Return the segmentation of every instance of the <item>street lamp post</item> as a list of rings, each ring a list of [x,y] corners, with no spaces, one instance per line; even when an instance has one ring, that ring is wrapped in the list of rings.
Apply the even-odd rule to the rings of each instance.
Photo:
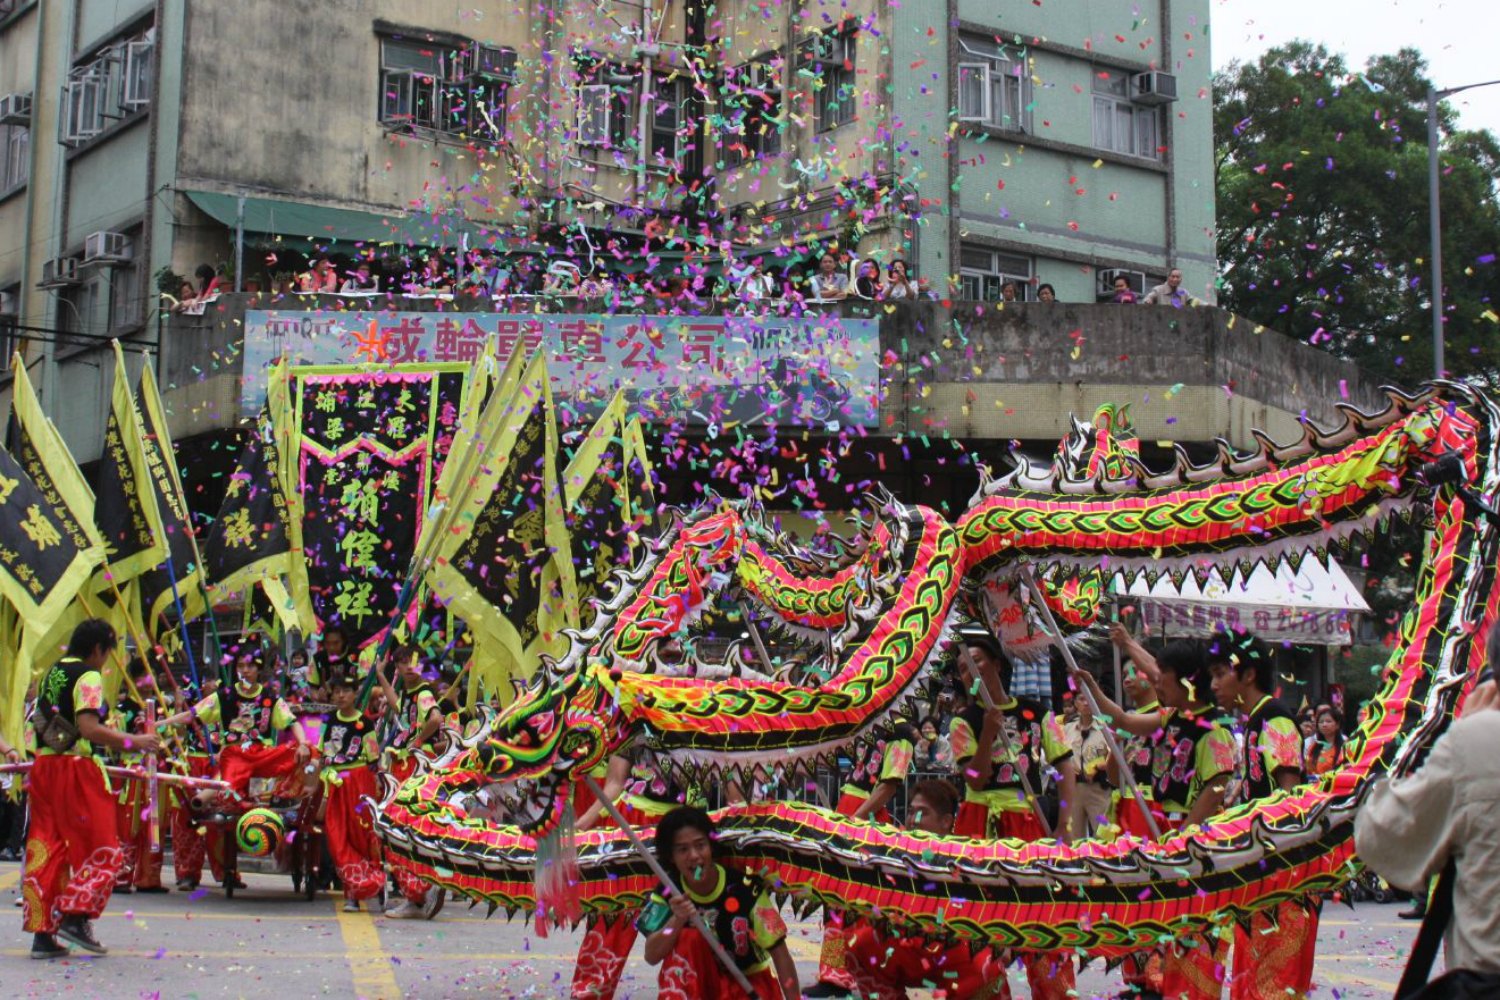
[[[1427,94],[1427,128],[1429,191],[1429,210],[1431,277],[1431,298],[1433,333],[1434,378],[1443,378],[1445,369],[1444,348],[1443,283],[1441,235],[1441,218],[1439,198],[1439,164],[1437,114],[1439,101],[1463,91],[1500,84],[1498,79],[1490,81],[1439,90],[1429,87]]]

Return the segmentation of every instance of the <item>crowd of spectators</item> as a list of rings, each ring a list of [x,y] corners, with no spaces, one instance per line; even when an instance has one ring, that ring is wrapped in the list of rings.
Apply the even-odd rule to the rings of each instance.
[[[810,262],[789,263],[760,255],[728,263],[713,261],[662,267],[654,271],[611,270],[575,258],[479,249],[455,253],[432,251],[414,257],[337,259],[329,256],[312,257],[304,270],[277,273],[268,284],[258,278],[245,281],[246,292],[282,295],[402,296],[407,298],[519,300],[535,299],[596,301],[609,310],[703,313],[719,308],[786,313],[845,301],[890,302],[940,298],[933,282],[914,276],[907,261],[897,258],[885,263],[830,250]],[[1182,272],[1174,267],[1163,282],[1141,295],[1124,275],[1116,275],[1107,303],[1185,307],[1201,303],[1182,288]],[[206,263],[171,298],[173,312],[196,313],[234,283]],[[1000,286],[1000,302],[1059,302],[1054,285],[1033,281],[1006,280]]]

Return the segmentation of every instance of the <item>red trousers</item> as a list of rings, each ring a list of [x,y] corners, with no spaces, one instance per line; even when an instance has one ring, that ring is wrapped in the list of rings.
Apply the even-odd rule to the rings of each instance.
[[[1242,928],[1236,927],[1233,968],[1230,984],[1230,1000],[1281,1000],[1304,997],[1310,991],[1315,957],[1319,914],[1317,910],[1301,903],[1287,902],[1270,911],[1254,914],[1249,934]]]
[[[841,911],[825,909],[824,936],[819,956],[818,982],[830,984],[852,990],[855,984],[854,976],[848,968],[846,953],[856,928],[846,922],[845,916]],[[835,811],[844,816],[852,816],[865,800],[859,796],[843,793],[836,805]],[[882,808],[873,818],[882,823],[891,822],[888,811]]]
[[[116,825],[123,856],[121,870],[117,877],[117,887],[132,886],[136,888],[157,888],[161,886],[162,853],[160,841],[154,853],[151,848],[151,826],[158,823],[158,819],[149,815],[150,805],[150,787],[145,781],[125,781],[123,790],[117,801]],[[158,804],[160,810],[164,792],[160,792]]]
[[[1227,956],[1227,944],[1185,941],[1158,951],[1128,956],[1121,967],[1125,984],[1141,990],[1158,992],[1167,1000],[1215,1000],[1220,997]],[[1151,831],[1140,803],[1131,797],[1119,800],[1116,822],[1122,833],[1145,838],[1151,838]],[[1155,800],[1146,800],[1146,806],[1163,834],[1177,831],[1182,820],[1172,820]]]
[[[230,794],[242,801],[249,797],[249,783],[252,778],[265,778],[292,779],[297,775],[298,767],[296,756],[298,746],[293,743],[272,746],[256,743],[228,744],[221,749],[219,762],[221,779],[232,786]],[[291,793],[293,797],[300,795],[302,790],[299,783]]]
[[[1005,966],[987,949],[971,955],[967,945],[949,946],[919,938],[897,938],[885,936],[866,924],[854,930],[846,953],[848,970],[853,976],[856,994],[869,1000],[908,1000],[907,988],[932,989],[939,986],[952,1000],[987,1000],[1001,995],[1005,978]]]
[[[339,783],[326,782],[324,830],[329,850],[347,899],[362,900],[377,896],[386,882],[381,862],[380,843],[373,830],[373,807],[366,797],[372,800],[377,797],[376,777],[370,769],[361,767],[339,772]]]
[[[404,898],[409,902],[420,905],[424,902],[426,894],[431,884],[404,865],[400,859],[392,856],[387,859],[391,871]],[[389,771],[399,782],[403,782],[415,771],[416,763],[412,756],[393,758]]]
[[[723,967],[710,946],[695,927],[689,926],[677,931],[678,939],[672,951],[663,962],[658,980],[658,1000],[750,1000],[746,993]],[[784,995],[771,968],[746,976],[761,1000],[778,1000]]]
[[[224,877],[222,834],[216,829],[200,826],[194,821],[190,806],[192,795],[189,789],[173,788],[172,832],[174,875],[178,882],[200,882],[205,859],[209,862],[214,879],[222,882]],[[214,774],[211,759],[205,754],[189,753],[186,758],[189,777],[208,777]]]
[[[23,881],[23,928],[32,933],[55,933],[62,916],[100,917],[108,903],[122,859],[116,826],[116,801],[97,762],[91,758],[69,755],[39,755],[30,773],[30,822]]]
[[[587,918],[585,935],[576,959],[570,994],[571,1000],[610,1000],[616,993],[621,975],[638,936],[634,912],[626,912],[609,921],[594,917]],[[626,802],[621,802],[618,807],[623,817],[633,828],[653,828],[660,817],[646,813]]]
[[[984,804],[966,801],[961,805],[954,829],[955,835],[978,838],[1017,839],[1028,842],[1046,839],[1049,835],[1033,811],[990,811]],[[1047,953],[1021,952],[1019,956],[1024,965],[1034,1000],[1066,1000],[1075,994],[1076,976],[1071,954],[1065,950]],[[1009,1000],[1008,984],[998,995]]]

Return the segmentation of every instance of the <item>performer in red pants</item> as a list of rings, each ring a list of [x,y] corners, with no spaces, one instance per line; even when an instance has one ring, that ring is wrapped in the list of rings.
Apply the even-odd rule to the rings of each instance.
[[[385,770],[399,783],[410,777],[416,766],[415,754],[430,748],[442,722],[442,713],[434,690],[425,678],[419,647],[404,644],[394,654],[399,690],[386,676],[384,663],[374,672],[387,704],[395,708],[396,728],[385,756]],[[402,897],[401,901],[384,913],[391,919],[432,919],[441,909],[447,896],[442,888],[431,884],[393,857],[389,863]]]
[[[1008,695],[1010,664],[994,639],[984,636],[969,640],[968,652],[996,708],[987,711],[981,701],[953,719],[950,730],[952,752],[966,787],[954,832],[958,835],[979,838],[1012,838],[1030,842],[1051,837],[1068,842],[1066,811],[1061,809],[1057,829],[1048,831],[1039,820],[1021,778],[1023,767],[1032,791],[1040,791],[1043,759],[1060,774],[1058,788],[1061,802],[1071,802],[1076,790],[1077,766],[1056,716],[1036,701]],[[1065,1000],[1075,994],[1075,971],[1071,954],[1062,952],[1020,954],[1035,1000]]]
[[[655,828],[662,816],[686,802],[698,806],[706,804],[695,789],[683,789],[663,771],[655,755],[641,748],[631,757],[615,755],[609,758],[602,791],[613,800],[625,796],[617,803],[622,816],[633,828]],[[638,936],[633,914],[623,913],[611,919],[589,918],[577,957],[570,995],[573,1000],[608,1000],[614,996],[630,953]],[[580,832],[597,826],[604,813],[603,805],[593,801],[578,817],[575,825]]]
[[[378,753],[373,727],[357,708],[357,678],[346,675],[334,677],[329,683],[335,711],[325,722],[320,743],[321,779],[324,789],[323,807],[324,827],[328,848],[343,886],[345,912],[359,912],[359,901],[377,896],[386,882],[379,842],[374,833],[373,810],[378,794],[372,765]]]
[[[237,663],[238,683],[207,696],[190,709],[162,721],[163,727],[180,725],[193,719],[218,726],[221,740],[219,764],[220,778],[232,786],[228,796],[232,804],[243,804],[249,796],[249,781],[256,777],[290,778],[310,759],[311,749],[293,713],[285,701],[261,684],[262,655],[255,652],[241,656]],[[275,745],[277,733],[290,732],[296,740],[294,744]]]
[[[145,782],[125,781],[117,801],[117,827],[124,860],[115,885],[115,893],[161,893],[169,891],[161,884],[162,850],[160,838],[152,850],[151,826],[155,824],[160,831],[160,817],[150,815],[151,801],[150,788]],[[115,707],[119,730],[129,734],[137,734],[146,732],[145,708],[132,694],[125,694]],[[151,699],[155,693],[153,680],[142,659],[135,657],[127,664],[126,673],[134,690],[144,699]],[[141,752],[131,751],[117,755],[124,766],[139,767],[145,758]],[[158,810],[165,804],[165,800],[158,802]]]
[[[840,814],[856,819],[870,819],[885,823],[892,821],[885,806],[902,787],[909,772],[914,752],[914,742],[917,737],[909,723],[899,722],[897,736],[863,748],[856,758],[848,780],[843,785],[836,809]],[[811,998],[843,997],[855,986],[855,978],[847,966],[846,952],[853,937],[853,928],[847,925],[844,913],[830,909],[825,916],[823,943],[821,947],[817,982],[804,991],[804,996]]]
[[[103,724],[109,710],[104,698],[101,670],[118,643],[114,629],[104,620],[92,619],[81,623],[72,634],[66,655],[42,676],[34,720],[38,736],[37,758],[30,774],[31,817],[23,881],[23,927],[34,934],[31,957],[45,960],[68,955],[59,937],[97,955],[107,951],[93,935],[91,922],[101,915],[109,899],[122,858],[115,822],[115,801],[96,755],[96,748],[135,749],[153,754],[161,747],[158,736],[131,736]]]
[[[971,954],[968,945],[948,945],[919,937],[899,938],[883,934],[863,923],[851,929],[845,964],[855,983],[854,994],[873,1000],[907,1000],[909,988],[939,989],[948,1000],[987,1000],[1003,996],[1007,988],[1003,963],[987,948]],[[908,806],[909,827],[942,836],[951,834],[958,809],[958,793],[947,781],[928,779],[915,785]]]

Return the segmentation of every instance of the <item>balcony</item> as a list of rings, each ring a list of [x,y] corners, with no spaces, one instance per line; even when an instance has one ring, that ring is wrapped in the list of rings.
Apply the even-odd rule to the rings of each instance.
[[[346,363],[377,360],[376,334],[388,360],[466,361],[486,338],[498,334],[505,345],[547,342],[557,354],[551,369],[561,394],[568,395],[571,359],[592,353],[588,392],[607,394],[617,377],[633,368],[621,344],[641,332],[652,339],[651,359],[673,371],[674,387],[702,395],[705,381],[694,373],[739,364],[730,350],[754,351],[753,371],[764,374],[786,341],[804,364],[814,364],[849,389],[849,406],[777,422],[833,436],[854,423],[858,434],[896,440],[956,438],[974,442],[1019,440],[1049,447],[1068,431],[1068,414],[1089,415],[1103,402],[1128,403],[1141,441],[1207,442],[1222,436],[1241,449],[1254,448],[1251,429],[1263,429],[1278,441],[1297,438],[1301,413],[1327,426],[1338,422],[1338,402],[1378,409],[1383,396],[1356,367],[1218,309],[1027,303],[845,303],[807,308],[800,318],[772,310],[758,316],[742,316],[736,303],[692,307],[691,313],[606,311],[603,301],[518,297],[500,304],[397,297],[224,295],[198,316],[172,315],[163,329],[160,378],[177,441],[230,428],[254,416],[256,372],[285,351],[294,356],[309,344],[342,342],[342,353],[303,360]],[[753,396],[742,365],[718,380],[736,395]],[[658,416],[708,426],[715,416],[700,409],[697,421],[685,410]],[[577,333],[590,339],[582,348],[554,342]]]

